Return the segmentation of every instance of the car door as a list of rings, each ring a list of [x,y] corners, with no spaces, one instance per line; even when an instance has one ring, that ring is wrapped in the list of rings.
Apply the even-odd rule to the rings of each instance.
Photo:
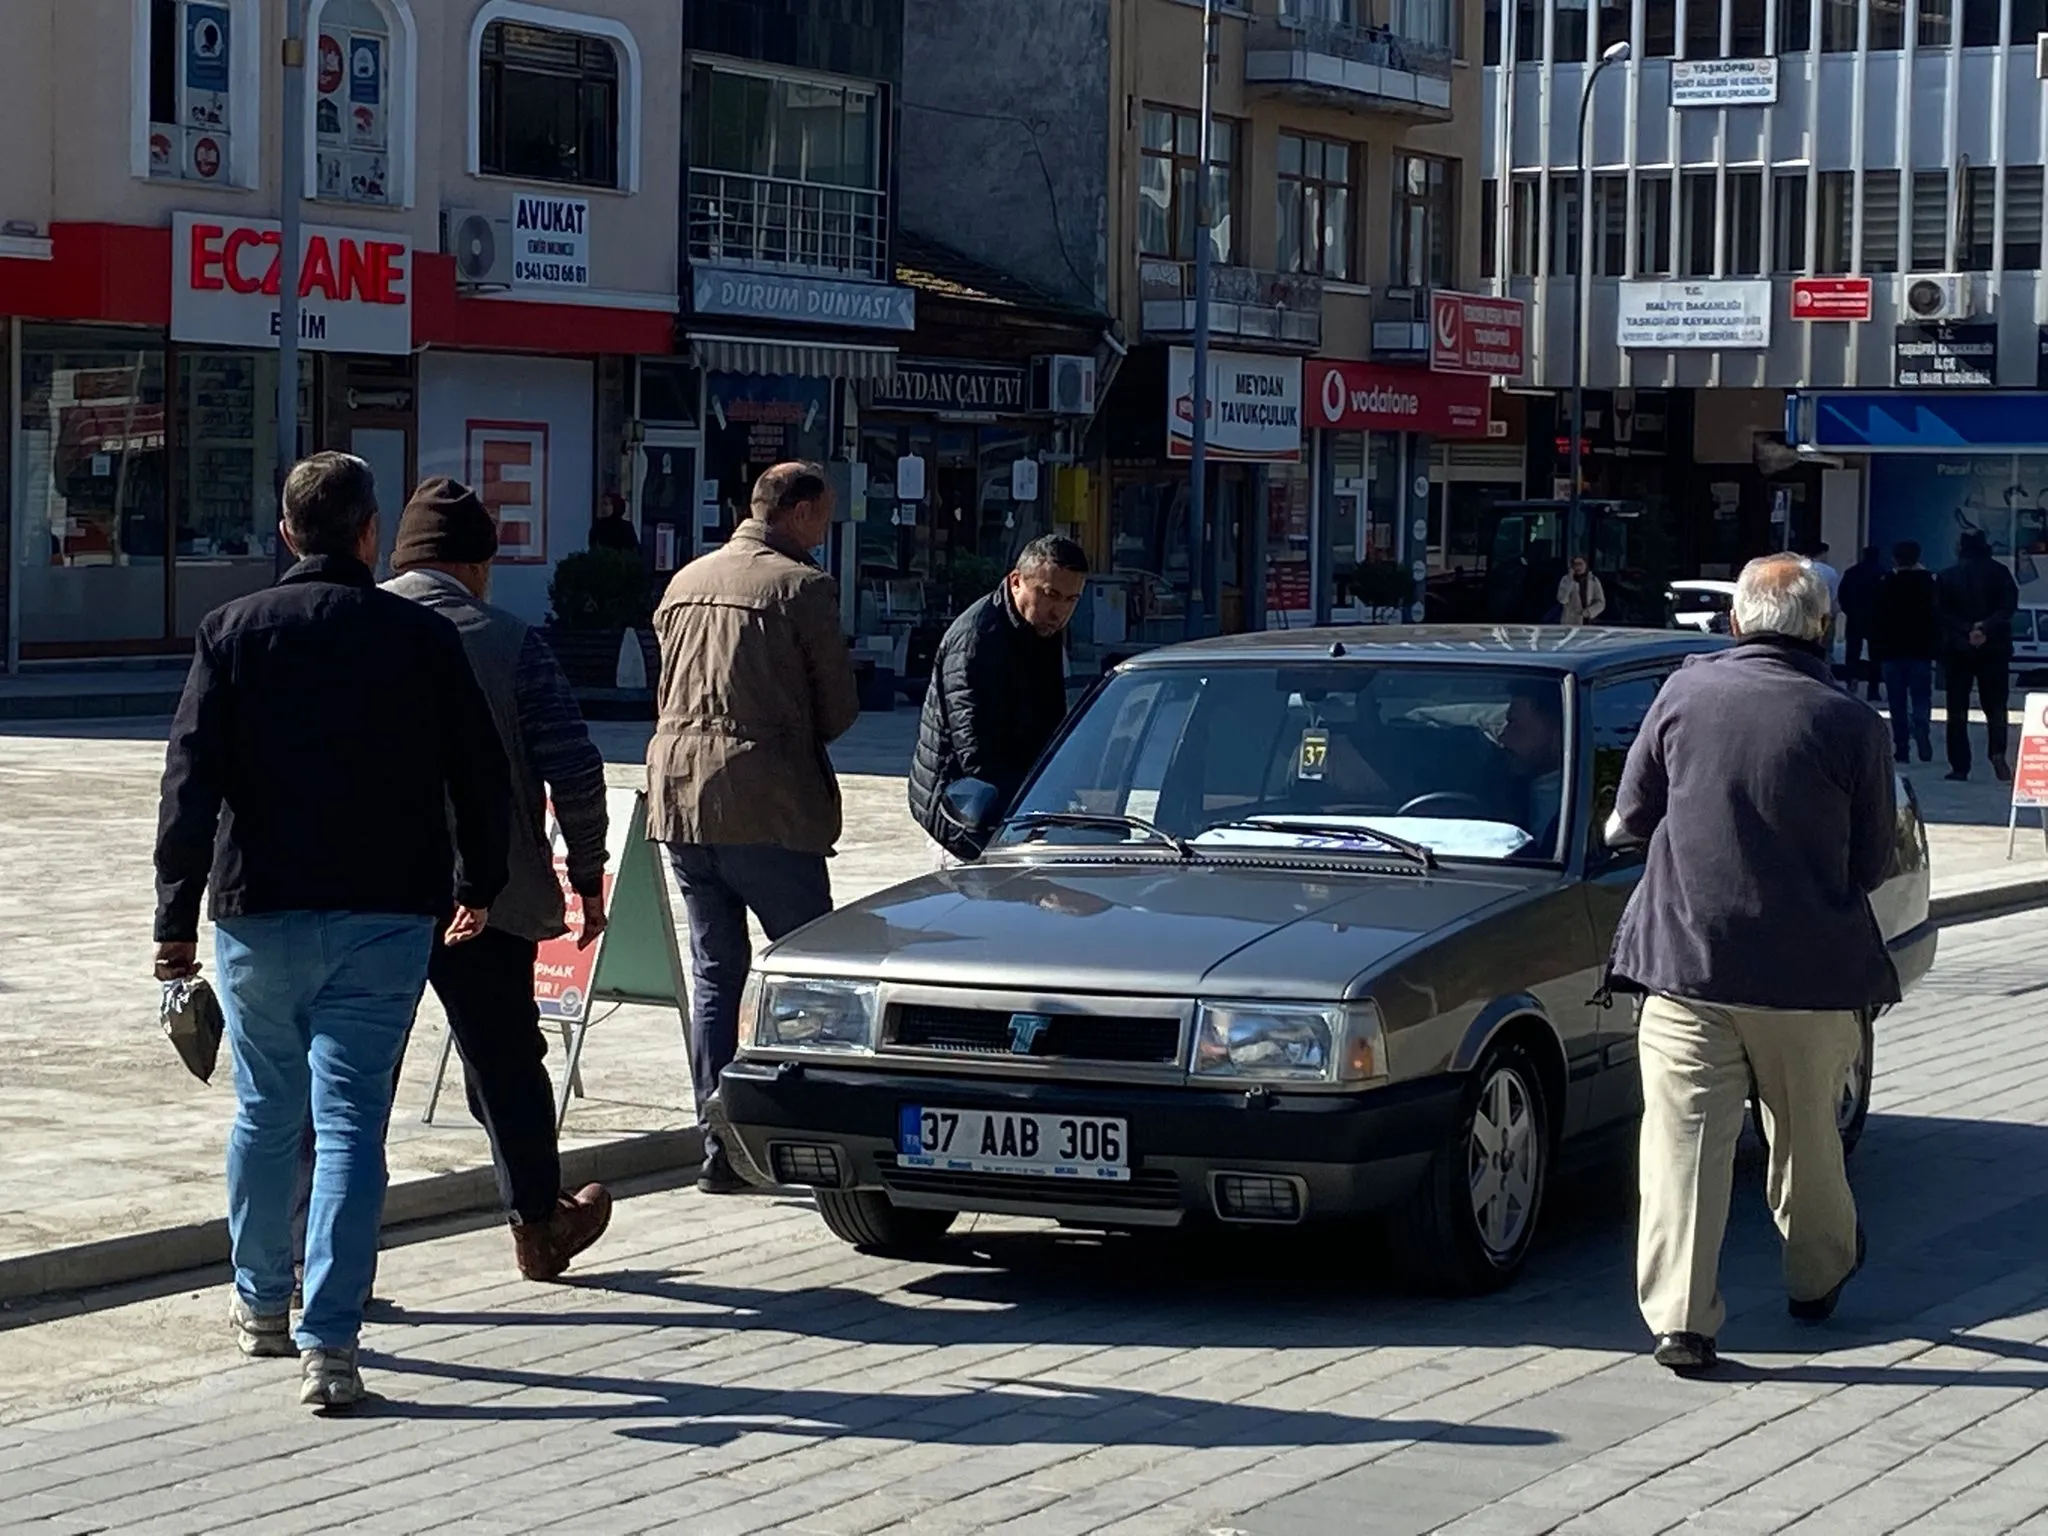
[[[1603,965],[1628,900],[1643,874],[1644,848],[1609,848],[1601,831],[1614,807],[1626,757],[1659,690],[1672,670],[1667,666],[1595,681],[1588,691],[1584,711],[1590,748],[1590,815],[1587,831],[1585,894],[1595,943]],[[1636,1115],[1641,1108],[1639,1070],[1636,1064],[1636,1035],[1640,998],[1619,994],[1602,1003],[1588,999],[1586,1006],[1596,1012],[1593,1027],[1600,1043],[1599,1065],[1594,1077],[1589,1124],[1591,1128]]]

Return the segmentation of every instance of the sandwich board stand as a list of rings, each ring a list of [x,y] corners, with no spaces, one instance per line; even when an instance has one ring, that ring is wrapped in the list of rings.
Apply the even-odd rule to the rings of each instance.
[[[571,932],[539,945],[534,974],[535,999],[543,1025],[554,1024],[562,1033],[566,1061],[557,1096],[557,1131],[565,1120],[571,1094],[581,1098],[580,1062],[595,1004],[627,1004],[674,1008],[678,1013],[686,1051],[690,1040],[686,985],[666,874],[656,846],[646,839],[646,792],[635,791],[626,817],[617,815],[619,795],[612,795],[611,838],[614,856],[605,876],[608,922],[605,931],[587,948],[578,948],[576,936],[581,920],[581,898],[569,887],[559,828],[550,820],[557,878],[561,881]],[[445,1035],[423,1120],[431,1123],[454,1046],[452,1032]]]
[[[2029,693],[2024,696],[2024,717],[2014,769],[2008,828],[2007,860],[2013,858],[2020,808],[2025,807],[2037,809],[2042,821],[2044,844],[2048,844],[2048,693]]]

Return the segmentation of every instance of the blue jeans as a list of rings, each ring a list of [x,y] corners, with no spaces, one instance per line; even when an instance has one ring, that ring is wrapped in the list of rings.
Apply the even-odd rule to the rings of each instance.
[[[295,1339],[301,1349],[354,1347],[375,1263],[387,1177],[384,1149],[395,1071],[425,985],[435,924],[423,916],[295,912],[225,920],[217,926],[216,961],[239,1102],[227,1159],[229,1222],[237,1292],[259,1317],[284,1314],[293,1288],[293,1208],[301,1135],[310,1113],[316,1151],[305,1245],[304,1308]]]
[[[1918,746],[1924,758],[1931,757],[1931,713],[1933,665],[1931,660],[1887,660],[1882,665],[1896,758],[1903,759],[1908,756],[1909,742]]]
[[[832,910],[826,857],[767,844],[739,845],[669,844],[668,851],[688,919],[691,952],[690,1053],[699,1121],[724,1069],[736,1055],[740,999],[752,960],[747,915],[751,909],[771,942]],[[720,1150],[715,1136],[706,1135],[706,1157]]]

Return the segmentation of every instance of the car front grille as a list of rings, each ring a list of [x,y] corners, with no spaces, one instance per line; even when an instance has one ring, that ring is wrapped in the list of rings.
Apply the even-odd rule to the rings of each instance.
[[[884,1184],[890,1190],[926,1196],[956,1198],[970,1205],[978,1199],[1051,1206],[1077,1206],[1138,1211],[1178,1211],[1182,1204],[1179,1179],[1171,1170],[1134,1169],[1128,1181],[1062,1179],[1024,1175],[901,1168],[893,1154],[882,1153],[876,1158]]]
[[[1029,1041],[1029,1050],[1018,1050],[1018,1034],[1011,1026],[1021,1015],[1006,1011],[923,1004],[899,1004],[891,1008],[885,1042],[898,1048],[960,1054],[1103,1062],[1173,1064],[1180,1058],[1182,1024],[1178,1018],[1054,1013],[1028,1016],[1047,1021]]]

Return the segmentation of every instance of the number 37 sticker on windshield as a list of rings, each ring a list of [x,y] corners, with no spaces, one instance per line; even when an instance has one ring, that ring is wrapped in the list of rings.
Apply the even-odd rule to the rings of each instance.
[[[1321,781],[1325,775],[1329,750],[1329,732],[1320,728],[1310,728],[1303,732],[1299,748],[1297,778],[1307,781]]]

